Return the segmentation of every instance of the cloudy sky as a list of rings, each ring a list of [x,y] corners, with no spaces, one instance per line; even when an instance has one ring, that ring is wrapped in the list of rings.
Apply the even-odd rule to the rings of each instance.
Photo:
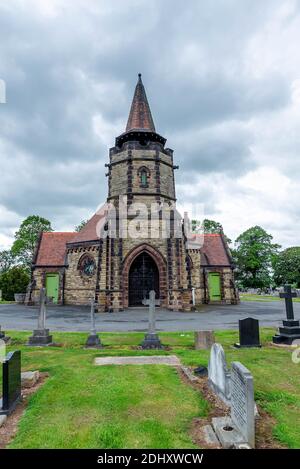
[[[66,0],[0,0],[0,78],[6,82],[7,104],[0,104],[0,248],[11,245],[15,231],[22,219],[31,214],[37,214],[49,218],[57,231],[72,230],[82,219],[86,219],[106,197],[107,187],[104,164],[108,161],[108,148],[114,144],[114,138],[124,131],[138,72],[142,73],[157,131],[168,139],[167,145],[175,150],[175,164],[179,164],[180,170],[176,172],[177,196],[180,201],[204,203],[206,217],[220,221],[229,237],[233,238],[249,227],[259,223],[283,246],[300,245],[300,81],[300,0]]]

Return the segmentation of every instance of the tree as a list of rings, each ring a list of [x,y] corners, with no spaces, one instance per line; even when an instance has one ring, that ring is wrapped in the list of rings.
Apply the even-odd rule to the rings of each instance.
[[[4,250],[0,252],[0,273],[6,272],[8,270],[16,263],[16,256],[10,251],[12,250]]]
[[[80,224],[76,226],[75,229],[76,232],[80,232],[86,225],[88,221],[89,220],[83,220],[79,223]]]
[[[219,234],[224,233],[222,224],[216,221],[207,219],[204,219],[203,222],[202,222],[198,220],[192,220],[191,223],[191,228],[193,233],[215,234]],[[229,245],[232,241],[225,235],[224,235],[226,240]]]
[[[274,281],[276,285],[280,286],[286,283],[293,284],[297,287],[300,287],[300,247],[290,247],[279,253],[277,257],[275,258],[273,263],[274,269]]]
[[[21,266],[15,266],[0,275],[0,288],[2,291],[3,299],[7,301],[14,301],[14,293],[25,293],[30,279],[28,272],[25,267]]]
[[[46,232],[53,231],[50,221],[44,218],[40,217],[36,215],[33,215],[26,218],[21,224],[19,229],[15,235],[15,240],[11,250],[14,255],[18,257],[23,265],[28,268],[30,267],[36,247],[39,236],[41,232]]]
[[[233,251],[233,255],[237,270],[236,278],[243,287],[262,288],[270,286],[272,279],[271,275],[272,271],[272,265],[280,247],[278,244],[273,244],[272,241],[273,237],[262,228],[258,226],[255,226],[242,233],[235,241],[235,248]]]

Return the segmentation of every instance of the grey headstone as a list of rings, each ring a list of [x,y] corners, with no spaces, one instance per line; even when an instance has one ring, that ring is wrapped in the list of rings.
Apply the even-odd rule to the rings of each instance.
[[[228,370],[224,351],[223,347],[219,344],[215,343],[211,348],[209,363],[208,368],[208,381],[209,385],[218,396],[229,406],[230,400],[230,373]]]
[[[200,331],[195,331],[195,349],[197,350],[206,349],[210,349],[215,342],[214,333],[213,331],[209,330],[204,330]]]
[[[254,391],[253,378],[249,370],[245,366],[238,362],[232,362],[230,388],[231,386],[231,417],[234,427],[237,428],[244,438],[244,442],[248,443],[253,449],[255,446],[255,414]]]

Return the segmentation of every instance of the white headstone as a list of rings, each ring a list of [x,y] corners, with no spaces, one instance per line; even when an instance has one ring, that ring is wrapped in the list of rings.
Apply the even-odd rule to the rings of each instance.
[[[245,366],[238,362],[232,362],[231,377],[231,381],[230,385],[231,389],[231,418],[233,424],[243,437],[245,442],[249,444],[253,449],[255,446],[255,414],[254,391],[253,378],[249,370]]]
[[[220,344],[216,343],[211,346],[210,358],[208,366],[208,382],[210,386],[219,397],[228,405],[230,401],[230,373],[228,370],[224,350]]]
[[[6,355],[6,345],[4,341],[5,340],[0,339],[0,363],[3,363],[5,361]]]

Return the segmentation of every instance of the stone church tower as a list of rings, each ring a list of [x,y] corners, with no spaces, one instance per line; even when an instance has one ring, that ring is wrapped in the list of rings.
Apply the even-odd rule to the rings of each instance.
[[[154,289],[160,305],[175,310],[190,311],[196,303],[216,301],[236,304],[238,298],[234,283],[232,262],[223,234],[205,235],[203,245],[188,242],[182,221],[176,209],[176,199],[174,173],[173,150],[165,148],[166,140],[156,130],[140,73],[139,75],[125,132],[116,138],[115,145],[109,150],[107,206],[96,213],[79,233],[42,233],[33,264],[33,280],[30,294],[32,301],[41,285],[46,286],[48,295],[56,302],[67,304],[88,304],[92,297],[96,300],[100,311],[118,311],[131,306],[141,305],[149,295],[149,291]],[[137,213],[140,219],[136,223]]]

